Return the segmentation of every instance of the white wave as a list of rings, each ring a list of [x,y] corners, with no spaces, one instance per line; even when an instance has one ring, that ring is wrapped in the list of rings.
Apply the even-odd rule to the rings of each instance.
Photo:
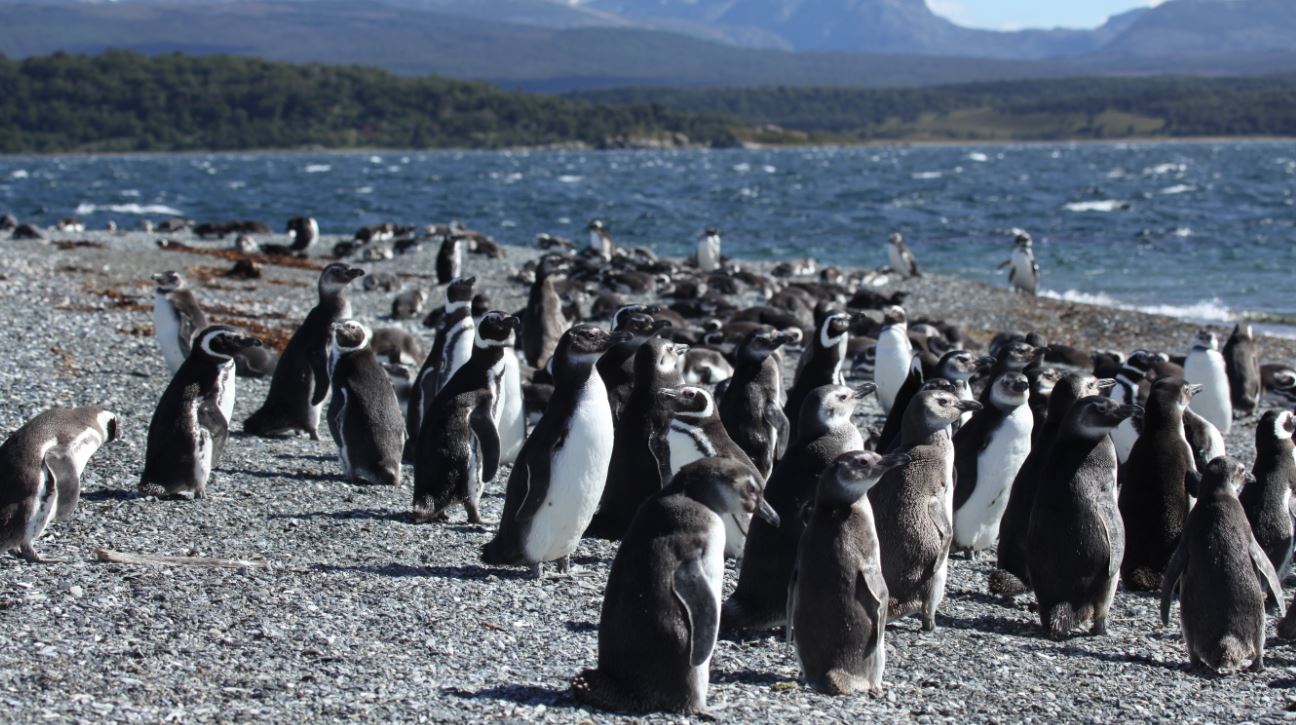
[[[141,192],[136,189],[127,189],[119,191],[119,195],[123,197],[132,198],[138,198],[141,196]]]
[[[768,164],[762,166],[762,171],[768,174],[773,174],[777,172],[777,167]]]
[[[363,186],[355,189],[355,193],[361,195],[367,195],[373,193],[373,186]]]
[[[98,205],[89,203],[81,203],[76,208],[74,213],[79,216],[93,214],[97,212],[108,212],[124,214],[150,215],[183,216],[183,212],[172,207],[160,204],[149,204],[143,205],[135,203]]]
[[[1191,227],[1180,227],[1173,230],[1172,235],[1181,238],[1185,238],[1193,236],[1194,232]]]
[[[303,169],[305,173],[326,173],[331,171],[331,165],[327,164],[312,164],[307,166]]]
[[[1196,190],[1195,186],[1183,184],[1179,184],[1165,188],[1160,190],[1159,193],[1165,195],[1175,195],[1192,192]]]
[[[940,171],[929,171],[925,172],[917,172],[912,174],[912,178],[916,180],[932,180],[941,178],[944,176],[944,172]]]
[[[1163,304],[1153,305],[1137,305],[1121,301],[1105,293],[1094,293],[1071,289],[1060,293],[1052,290],[1041,290],[1041,296],[1064,301],[1172,317],[1200,322],[1230,322],[1240,319],[1239,314],[1230,309],[1219,299],[1204,300],[1184,305]]]
[[[979,163],[985,163],[989,161],[989,157],[987,154],[980,152],[971,152],[966,155],[967,160]]]
[[[732,166],[732,170],[739,173],[745,173],[751,171],[751,165],[747,163],[740,163]]]
[[[556,179],[560,182],[570,184],[578,183],[583,180],[583,176],[577,175],[561,175]]]
[[[368,161],[372,164],[382,164],[383,162],[382,157],[375,155],[369,157]]]
[[[1185,173],[1188,165],[1180,163],[1164,163],[1151,167],[1145,168],[1143,172],[1146,175],[1165,175],[1175,173]]]
[[[10,172],[10,179],[25,179],[29,177],[29,172],[24,169],[18,169]]]
[[[1112,212],[1127,209],[1129,206],[1128,202],[1117,200],[1102,200],[1094,201],[1076,202],[1065,204],[1064,208],[1069,211],[1076,212]]]

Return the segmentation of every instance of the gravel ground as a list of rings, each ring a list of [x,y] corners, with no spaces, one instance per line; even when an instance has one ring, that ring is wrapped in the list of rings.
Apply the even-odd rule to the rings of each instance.
[[[598,612],[613,548],[602,541],[582,543],[574,576],[531,581],[519,570],[483,568],[476,555],[492,530],[467,524],[416,526],[406,522],[411,471],[400,489],[352,486],[341,480],[331,441],[232,439],[204,501],[164,502],[135,496],[149,417],[168,378],[151,332],[151,272],[187,268],[202,301],[226,306],[221,317],[278,330],[290,328],[314,303],[315,271],[271,266],[257,284],[209,276],[232,262],[195,254],[157,251],[150,235],[77,234],[99,245],[61,249],[48,242],[7,242],[0,263],[0,314],[18,334],[0,335],[1,431],[6,433],[49,405],[103,404],[120,414],[126,439],[103,449],[88,467],[80,514],[70,523],[52,525],[38,548],[68,562],[36,567],[6,556],[0,566],[0,720],[29,721],[55,717],[90,721],[513,720],[571,722],[628,720],[580,708],[568,694],[568,678],[596,662]],[[882,698],[827,698],[803,688],[792,648],[775,637],[719,642],[712,666],[712,702],[718,719],[776,722],[870,719],[937,721],[1277,720],[1296,707],[1293,646],[1271,639],[1266,673],[1214,678],[1186,673],[1186,654],[1177,628],[1158,629],[1155,598],[1122,592],[1116,598],[1109,637],[1044,640],[1028,601],[1010,607],[984,594],[990,561],[954,560],[937,633],[924,635],[913,618],[888,630],[886,692]],[[996,329],[1038,327],[1055,339],[1095,347],[1186,347],[1194,326],[1162,318],[1046,300],[1024,301],[998,289],[944,278],[909,282],[911,314],[937,313],[960,322],[981,341]],[[264,560],[265,568],[220,569],[94,563],[98,547],[129,552]],[[503,309],[520,306],[523,289],[503,281],[507,270],[534,252],[512,248],[503,263],[469,257],[467,265]],[[236,417],[239,421],[261,403],[267,384],[240,380]],[[354,294],[357,316],[373,322],[389,308],[389,294]],[[432,271],[432,249],[369,269]],[[1255,421],[1236,426],[1229,449],[1249,461]],[[1263,340],[1265,360],[1296,360],[1292,341]],[[504,470],[483,499],[485,517],[500,515]]]

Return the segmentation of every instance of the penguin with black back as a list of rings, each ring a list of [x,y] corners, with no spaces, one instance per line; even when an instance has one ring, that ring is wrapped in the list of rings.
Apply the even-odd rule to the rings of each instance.
[[[1291,567],[1296,529],[1296,514],[1293,510],[1293,491],[1296,487],[1296,448],[1292,437],[1296,430],[1296,415],[1286,410],[1269,410],[1262,417],[1256,431],[1256,455],[1251,478],[1238,496],[1254,536],[1280,577],[1285,578]]]
[[[1273,596],[1280,616],[1285,616],[1282,585],[1272,563],[1253,536],[1237,494],[1248,474],[1242,463],[1226,456],[1213,459],[1203,473],[1197,502],[1188,516],[1183,536],[1167,566],[1161,592],[1161,623],[1168,626],[1171,602],[1177,592],[1180,599],[1180,618],[1191,666],[1223,673],[1238,670],[1249,661],[1251,672],[1263,671],[1266,587]]]
[[[351,316],[351,306],[346,293],[347,285],[364,274],[364,270],[333,262],[322,271],[318,285],[319,301],[293,335],[275,367],[269,391],[263,405],[244,421],[244,431],[255,436],[270,437],[303,431],[318,441],[318,424],[324,401],[329,391],[327,367],[327,348],[333,323]]]
[[[843,385],[845,380],[842,370],[849,341],[852,315],[842,312],[836,312],[823,317],[813,338],[802,353],[794,383],[788,392],[783,411],[791,425],[788,435],[794,440],[798,434],[796,429],[802,404],[813,390],[825,385]]]
[[[1260,366],[1256,352],[1252,329],[1250,323],[1240,322],[1235,327],[1222,352],[1224,358],[1233,407],[1243,418],[1254,414],[1258,407],[1261,390]]]
[[[633,388],[634,376],[634,359],[639,347],[646,341],[672,325],[667,321],[659,321],[652,317],[657,308],[648,306],[635,305],[621,308],[613,315],[612,328],[613,333],[624,333],[598,361],[596,366],[608,394],[614,422],[619,420],[621,411]]]
[[[747,335],[737,349],[735,372],[727,384],[719,403],[720,418],[733,441],[748,455],[764,478],[768,478],[776,462],[785,454],[789,441],[791,425],[781,403],[782,387],[782,358],[775,353],[783,346],[792,342],[792,335],[757,329]]]
[[[1034,417],[1029,407],[1030,381],[1023,373],[1005,373],[992,383],[988,406],[975,413],[970,422],[960,428],[953,438],[955,450],[954,548],[968,551],[972,558],[993,546],[998,539],[1000,522],[1008,501],[1012,484],[1030,451]]]
[[[966,350],[951,350],[941,355],[930,377],[926,374],[919,356],[915,356],[909,375],[897,394],[891,410],[887,415],[883,429],[877,440],[877,451],[891,451],[897,444],[908,404],[929,379],[941,379],[950,382],[961,400],[974,400],[969,382],[980,370],[988,369],[995,360],[988,356],[976,356]],[[951,428],[956,433],[962,422],[970,419],[972,413],[965,413]]]
[[[330,431],[336,443],[344,475],[350,481],[384,485],[398,485],[401,477],[401,458],[406,432],[395,390],[387,373],[379,363],[371,347],[372,332],[356,320],[341,320],[334,323],[329,358],[329,373],[332,390],[327,415]]]
[[[524,358],[528,365],[539,368],[546,365],[562,335],[571,324],[563,310],[564,302],[555,284],[561,279],[561,272],[567,268],[567,260],[557,255],[547,255],[542,257],[535,270],[535,280],[531,287],[523,319],[523,326],[521,335]]]
[[[412,463],[414,459],[414,448],[427,407],[452,376],[471,356],[475,338],[475,321],[470,311],[476,277],[463,277],[454,280],[447,287],[443,314],[436,320],[433,348],[424,361],[413,382],[406,412],[407,441],[403,457],[405,462]]]
[[[599,624],[597,668],[585,670],[572,680],[573,693],[580,702],[603,710],[634,712],[664,712],[688,715],[706,715],[710,663],[718,635],[722,589],[724,536],[722,517],[736,513],[755,514],[777,526],[779,517],[760,495],[761,485],[750,468],[730,458],[699,460],[683,468],[667,488],[651,496],[638,511],[619,546],[608,577]]]

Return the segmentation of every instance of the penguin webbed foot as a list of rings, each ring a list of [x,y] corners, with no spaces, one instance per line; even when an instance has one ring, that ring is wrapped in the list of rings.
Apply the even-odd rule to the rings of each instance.
[[[1107,622],[1105,617],[1101,618],[1095,618],[1090,631],[1091,636],[1106,636],[1108,633]]]
[[[317,430],[308,430],[310,440],[318,442],[321,438]]]
[[[31,543],[21,545],[18,551],[18,555],[23,559],[29,563],[38,564],[57,563],[61,563],[61,560],[42,558]]]
[[[544,562],[535,562],[530,565],[529,572],[530,577],[535,580],[539,580],[543,578]]]
[[[565,575],[570,575],[571,559],[570,555],[566,555],[557,560],[556,566],[558,573]]]

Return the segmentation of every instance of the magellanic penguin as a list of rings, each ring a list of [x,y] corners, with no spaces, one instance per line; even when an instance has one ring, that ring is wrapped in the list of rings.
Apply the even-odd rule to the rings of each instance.
[[[1015,291],[1034,296],[1037,292],[1040,278],[1040,269],[1034,257],[1032,240],[1029,234],[1020,231],[1015,238],[1012,253],[1009,259],[999,265],[999,269],[1010,268],[1009,281]]]
[[[683,383],[679,370],[680,359],[688,347],[653,337],[641,345],[635,356],[635,380],[633,390],[623,409],[615,429],[613,451],[601,500],[586,535],[597,538],[619,540],[641,504],[665,485],[667,459],[661,434],[669,420],[669,414],[657,393],[660,389],[681,387]]]
[[[768,478],[776,461],[782,458],[789,443],[791,424],[781,405],[782,381],[782,358],[776,353],[780,347],[793,341],[791,335],[758,329],[748,334],[737,349],[735,372],[719,401],[720,418],[733,441],[748,455],[763,477]]]
[[[974,400],[969,382],[980,370],[989,368],[994,362],[994,358],[987,356],[975,356],[965,350],[952,350],[942,354],[930,378],[948,381],[961,400]],[[904,416],[910,401],[926,383],[921,355],[913,358],[909,375],[897,394],[877,442],[877,450],[885,452],[891,450],[898,444]],[[951,428],[956,432],[963,422],[970,420],[972,413],[966,412]]]
[[[565,333],[553,357],[554,393],[537,426],[523,446],[508,479],[503,513],[496,536],[482,548],[482,561],[495,565],[527,565],[538,578],[545,562],[557,561],[559,571],[565,572],[583,534],[593,516],[605,484],[613,446],[613,423],[607,392],[594,365],[616,338],[594,325],[577,325]]]
[[[1137,350],[1120,367],[1114,377],[1115,384],[1105,391],[1105,395],[1121,405],[1140,405],[1145,397],[1139,391],[1150,389],[1150,382],[1146,380],[1145,367],[1146,359]],[[1129,455],[1139,434],[1133,418],[1127,418],[1110,434],[1121,464],[1128,460]]]
[[[902,278],[919,278],[923,276],[914,256],[905,243],[902,235],[898,232],[893,232],[890,236],[888,242],[888,255],[892,270]]]
[[[235,398],[233,369],[235,353],[248,347],[260,345],[260,341],[233,328],[218,325],[206,328],[197,335],[194,349],[173,377],[158,403],[150,422],[144,467],[139,484],[140,495],[162,497],[191,492],[195,498],[203,497],[209,478],[221,455],[226,441]]]
[[[66,521],[75,514],[80,495],[81,477],[90,458],[102,445],[118,439],[120,433],[117,416],[102,407],[52,408],[33,417],[0,444],[0,552],[15,551],[29,562],[37,563],[45,561],[34,548],[34,543],[52,520]]]
[[[1125,530],[1116,501],[1116,454],[1108,433],[1136,410],[1097,395],[1080,399],[1066,415],[1041,473],[1031,513],[1027,541],[1030,583],[1036,595],[1041,623],[1047,635],[1054,639],[1068,638],[1077,625],[1091,620],[1093,634],[1105,634],[1108,611],[1115,594],[1125,548]]]
[[[750,467],[763,490],[765,480],[743,450],[732,440],[721,421],[715,401],[709,392],[697,387],[659,389],[657,394],[670,418],[664,432],[666,448],[669,456],[669,473],[672,478],[686,465],[696,460],[719,457],[730,458]],[[726,538],[725,545],[725,558],[739,558],[742,554],[751,518],[740,514],[730,514],[724,518]]]
[[[405,440],[404,422],[394,388],[386,372],[379,363],[370,346],[372,334],[367,327],[355,320],[340,320],[333,325],[328,368],[332,390],[327,416],[330,430],[337,445],[343,472],[348,480],[383,485],[396,485],[400,483],[401,454]]]
[[[788,582],[794,563],[802,529],[802,511],[814,498],[820,475],[841,455],[864,449],[864,440],[851,419],[861,402],[873,390],[870,383],[857,390],[839,386],[820,386],[807,397],[800,412],[799,435],[776,466],[764,491],[764,497],[780,516],[781,524],[776,528],[759,519],[752,519],[744,550],[736,588],[722,608],[722,623],[725,631],[747,629],[764,630],[782,626],[786,622]]]
[[[1215,426],[1223,435],[1227,435],[1231,429],[1233,409],[1230,383],[1223,355],[1219,351],[1218,337],[1208,330],[1201,330],[1195,335],[1191,349],[1184,362],[1184,378],[1188,383],[1201,386],[1201,391],[1193,397],[1191,406],[1193,410]]]
[[[582,672],[571,681],[575,696],[583,703],[605,710],[642,712],[659,711],[691,715],[706,714],[710,659],[718,636],[722,588],[724,535],[722,517],[732,513],[755,514],[777,525],[779,518],[760,496],[761,485],[750,468],[730,459],[719,458],[697,461],[683,468],[667,488],[652,497],[640,508],[617,551],[606,585],[599,627],[597,668]]]
[[[1048,462],[1052,447],[1073,405],[1082,398],[1099,395],[1115,383],[1111,380],[1099,380],[1086,373],[1066,373],[1055,385],[1051,394],[1043,428],[1012,484],[1005,509],[1000,521],[996,568],[990,575],[989,589],[992,594],[1009,597],[1029,591],[1028,546],[1027,542],[1031,512],[1043,469]]]
[[[954,436],[956,479],[954,498],[954,548],[975,553],[991,548],[998,539],[1000,521],[1007,505],[1011,487],[1022,465],[1030,452],[1034,418],[1029,406],[1030,382],[1023,373],[1006,373],[993,382],[989,397],[990,405],[977,412]]]
[[[840,312],[824,316],[813,339],[801,354],[795,379],[787,395],[784,406],[784,413],[792,425],[788,435],[794,440],[798,434],[796,430],[802,404],[813,390],[825,385],[844,385],[845,379],[842,370],[849,342],[852,314]]]
[[[414,459],[414,448],[427,407],[456,371],[471,357],[475,338],[475,320],[470,313],[476,277],[464,277],[452,281],[447,287],[443,313],[436,321],[433,347],[414,379],[406,412],[407,441],[403,458],[411,464]]]
[[[1197,471],[1192,453],[1184,434],[1183,414],[1192,398],[1201,388],[1175,378],[1161,378],[1154,383],[1146,403],[1141,432],[1126,463],[1120,467],[1119,509],[1125,526],[1127,543],[1121,571],[1127,588],[1137,591],[1160,590],[1162,573],[1179,542],[1188,511],[1190,489],[1195,488]]]
[[[439,248],[436,260],[436,271],[439,284],[448,284],[461,276],[463,261],[463,251],[467,241],[464,237],[452,234],[445,237]]]
[[[332,323],[350,316],[351,307],[346,294],[347,285],[364,274],[363,270],[335,262],[323,269],[318,285],[319,300],[289,341],[276,366],[268,394],[262,406],[244,421],[244,432],[263,437],[282,435],[297,431],[304,431],[317,440],[320,414],[329,390],[327,367],[327,350]]]
[[[876,453],[859,451],[841,455],[819,478],[815,502],[802,535],[788,591],[788,639],[794,643],[805,678],[815,689],[835,696],[863,691],[880,694],[885,663],[885,632],[889,602],[872,508],[867,494],[887,470],[910,462],[904,453],[883,457]]]
[[[154,328],[163,356],[172,375],[178,370],[191,351],[194,335],[207,326],[206,318],[183,276],[173,270],[152,276],[157,285],[154,300]]]
[[[1252,531],[1280,578],[1284,578],[1292,566],[1294,528],[1293,491],[1296,487],[1296,450],[1292,437],[1296,430],[1296,415],[1287,410],[1269,410],[1261,419],[1256,431],[1256,457],[1252,471],[1253,481],[1249,481],[1238,496]]]
[[[913,356],[913,349],[908,336],[906,318],[903,308],[895,305],[883,309],[884,319],[882,328],[878,338],[874,371],[874,380],[878,387],[878,400],[884,414],[889,413],[901,388],[909,374]]]
[[[877,518],[884,573],[891,598],[888,619],[898,619],[920,612],[925,632],[935,630],[935,614],[943,598],[953,531],[954,448],[948,428],[964,411],[981,409],[979,402],[961,400],[954,394],[940,390],[926,390],[913,397],[906,413],[899,451],[908,455],[910,462],[902,467],[890,470],[869,493]]]
[[[721,236],[719,231],[715,229],[707,229],[700,235],[696,250],[696,258],[699,269],[705,273],[712,273],[720,270],[721,258]]]
[[[493,413],[498,395],[502,360],[515,340],[519,319],[500,312],[489,312],[477,326],[473,355],[427,406],[415,448],[413,520],[418,523],[445,519],[447,509],[458,502],[464,504],[469,523],[482,523],[477,504],[484,485],[493,480],[500,461],[500,436]]]
[[[300,216],[289,219],[285,230],[293,237],[289,247],[290,252],[304,253],[319,239],[320,233],[318,223],[314,218]]]
[[[616,249],[610,234],[603,220],[595,219],[587,224],[588,238],[588,243],[586,251],[606,261],[610,261]]]
[[[1161,593],[1161,623],[1168,626],[1171,601],[1177,592],[1180,599],[1180,620],[1192,667],[1206,667],[1220,674],[1236,670],[1249,661],[1251,671],[1262,672],[1266,625],[1265,614],[1265,587],[1273,594],[1279,616],[1285,616],[1282,585],[1269,559],[1253,536],[1237,494],[1248,474],[1240,461],[1223,456],[1212,461],[1203,473],[1198,500],[1188,517],[1184,534],[1167,567]]]
[[[1232,334],[1222,350],[1230,387],[1232,404],[1235,411],[1246,417],[1254,414],[1258,407],[1261,390],[1261,376],[1252,329],[1249,323],[1241,322],[1236,325]]]
[[[524,359],[531,367],[541,368],[547,364],[559,340],[571,323],[563,310],[563,301],[555,284],[560,279],[559,275],[567,263],[561,256],[547,255],[542,257],[535,271],[535,280],[530,289],[524,317],[521,336]]]
[[[658,308],[636,305],[621,308],[612,317],[612,332],[626,333],[623,340],[614,343],[612,347],[600,357],[596,367],[607,389],[614,421],[619,421],[621,411],[633,388],[634,374],[634,358],[640,346],[648,339],[671,326],[670,321],[657,321],[651,316]]]

